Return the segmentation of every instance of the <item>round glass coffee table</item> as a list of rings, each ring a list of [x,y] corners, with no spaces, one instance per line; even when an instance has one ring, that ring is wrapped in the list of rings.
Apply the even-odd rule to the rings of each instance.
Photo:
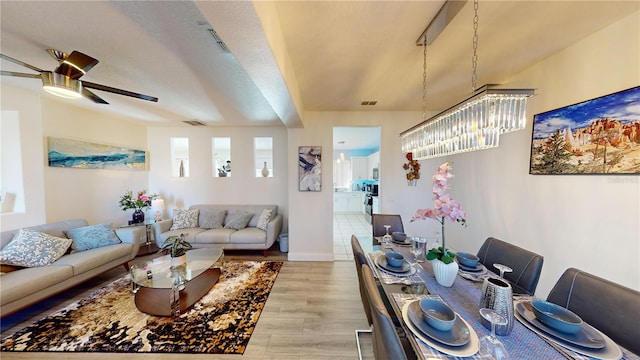
[[[159,257],[145,263],[132,265],[130,271],[132,282],[132,290],[135,294],[135,304],[139,311],[158,316],[176,316],[190,308],[193,304],[203,297],[218,281],[224,261],[224,253],[222,249],[193,249],[187,252],[187,261],[185,265],[177,267],[171,267],[169,255]]]

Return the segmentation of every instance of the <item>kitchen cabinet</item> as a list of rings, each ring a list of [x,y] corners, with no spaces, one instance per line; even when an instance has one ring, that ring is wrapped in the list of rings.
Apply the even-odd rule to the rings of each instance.
[[[379,151],[371,154],[367,157],[368,175],[369,178],[373,178],[373,171],[374,167],[379,169],[380,161],[380,153]]]
[[[351,156],[351,164],[352,180],[363,180],[370,179],[371,175],[368,170],[368,157],[361,157]]]
[[[334,202],[333,213],[364,213],[364,193],[360,192],[334,192]]]
[[[372,197],[372,213],[375,214],[379,214],[380,212],[379,200],[377,196],[373,196],[375,197]]]

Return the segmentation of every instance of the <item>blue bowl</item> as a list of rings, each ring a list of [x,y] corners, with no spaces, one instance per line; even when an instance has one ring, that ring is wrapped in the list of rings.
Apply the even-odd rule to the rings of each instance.
[[[479,261],[479,257],[475,255],[468,253],[463,252],[459,252],[455,255],[458,259],[459,263],[467,267],[475,268],[478,265]]]
[[[452,329],[456,319],[456,314],[449,306],[440,300],[427,298],[420,300],[419,304],[422,311],[424,320],[431,326],[436,329],[442,331],[448,331]]]
[[[550,302],[541,300],[535,300],[531,302],[534,313],[537,319],[546,325],[559,331],[570,334],[578,333],[583,322],[579,316],[565,308]]]
[[[403,265],[404,261],[404,256],[401,254],[393,252],[389,252],[385,254],[387,262],[388,265],[394,267],[400,267]]]
[[[392,232],[392,239],[398,241],[405,241],[407,237],[407,235],[403,232]]]

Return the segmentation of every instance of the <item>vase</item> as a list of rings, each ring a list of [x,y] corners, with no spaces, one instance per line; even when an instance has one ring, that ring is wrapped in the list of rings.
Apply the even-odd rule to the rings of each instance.
[[[170,261],[171,263],[171,268],[175,268],[180,267],[186,264],[187,258],[186,254],[181,256],[175,257],[171,257]]]
[[[265,160],[264,165],[262,171],[262,173],[261,171],[263,177],[268,177],[270,172],[269,171],[268,166],[267,168],[267,163]]]
[[[494,278],[486,278],[483,283],[481,300],[480,304],[480,308],[488,308],[494,310],[507,319],[507,325],[496,325],[496,335],[507,335],[512,331],[514,324],[514,307],[512,293],[512,288],[510,284],[502,279]],[[489,329],[491,329],[491,325],[488,320],[487,320],[482,317],[482,324]]]
[[[143,211],[140,209],[136,209],[132,215],[132,219],[133,223],[140,223],[144,222],[145,215]]]
[[[451,287],[455,281],[458,271],[458,265],[456,261],[446,264],[439,259],[435,259],[431,261],[431,262],[435,277],[438,284],[445,287]]]

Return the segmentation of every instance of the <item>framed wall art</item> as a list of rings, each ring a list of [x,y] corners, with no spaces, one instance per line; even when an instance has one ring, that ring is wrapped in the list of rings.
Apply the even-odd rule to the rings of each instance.
[[[146,170],[146,152],[143,150],[130,149],[106,145],[80,141],[49,137],[48,140],[48,163],[50,167],[82,168],[85,169],[110,169],[133,170]]]
[[[322,179],[321,159],[322,151],[321,146],[299,146],[298,152],[299,160],[299,191],[321,191]]]
[[[640,174],[640,86],[625,90],[564,107],[534,115],[530,162],[530,174],[554,175],[560,174]]]

